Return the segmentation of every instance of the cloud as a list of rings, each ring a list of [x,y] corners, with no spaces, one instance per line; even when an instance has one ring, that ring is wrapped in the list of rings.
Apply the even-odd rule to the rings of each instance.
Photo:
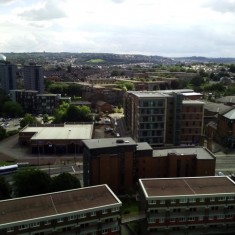
[[[234,13],[235,11],[235,1],[233,0],[223,0],[215,1],[212,0],[208,1],[205,5],[205,6],[210,8],[215,11],[223,13]]]
[[[26,19],[26,20],[35,21],[42,21],[46,20],[57,19],[62,18],[66,16],[65,12],[59,7],[56,1],[52,0],[47,0],[47,2],[42,6],[36,7],[29,9],[27,9],[20,13],[18,15]]]
[[[126,0],[111,0],[112,2],[117,3],[122,3]]]
[[[16,1],[17,0],[0,0],[0,5],[3,4],[10,4]]]

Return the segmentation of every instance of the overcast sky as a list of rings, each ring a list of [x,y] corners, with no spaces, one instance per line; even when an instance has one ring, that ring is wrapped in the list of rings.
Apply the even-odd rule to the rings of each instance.
[[[51,52],[103,52],[107,53],[156,55],[173,57],[178,56],[234,57],[235,57],[235,0],[0,0],[0,52],[40,52],[44,51]]]

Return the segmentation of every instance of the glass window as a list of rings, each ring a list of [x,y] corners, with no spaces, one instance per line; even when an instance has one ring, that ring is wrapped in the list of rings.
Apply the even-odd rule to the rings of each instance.
[[[90,215],[92,216],[96,216],[96,212],[91,212]]]
[[[7,233],[13,232],[14,231],[14,227],[11,227],[7,228]]]
[[[165,200],[160,200],[160,204],[165,204]]]
[[[150,204],[156,204],[156,200],[151,200],[147,203]]]
[[[103,211],[102,209],[102,214],[107,214],[107,210],[105,208]]]

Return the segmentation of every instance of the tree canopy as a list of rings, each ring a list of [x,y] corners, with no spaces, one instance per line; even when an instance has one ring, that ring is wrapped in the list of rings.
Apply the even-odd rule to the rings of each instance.
[[[14,185],[13,183],[14,191],[15,195],[20,197],[22,196],[26,196],[40,194],[46,193],[50,192],[51,186],[51,180],[50,175],[42,171],[35,169],[27,169],[25,170],[21,170],[14,175]]]
[[[80,182],[77,178],[76,176],[72,175],[69,173],[61,173],[61,174],[52,178],[52,191],[60,191],[72,189],[76,188],[80,188],[81,186]]]
[[[38,123],[37,119],[33,116],[31,115],[33,114],[27,114],[29,113],[25,114],[24,118],[20,121],[20,126],[23,127],[24,127],[29,124],[37,124]]]
[[[0,177],[0,200],[9,199],[11,196],[11,187],[9,183],[1,176]]]
[[[15,117],[19,117],[23,115],[23,109],[19,103],[12,101],[8,101],[4,102],[2,107],[2,111],[5,117],[6,116]]]

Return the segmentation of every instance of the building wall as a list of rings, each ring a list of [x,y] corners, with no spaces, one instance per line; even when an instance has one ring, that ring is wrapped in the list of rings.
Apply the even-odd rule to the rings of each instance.
[[[5,63],[0,63],[0,88],[2,89],[7,93],[11,90],[17,89],[16,88],[16,69],[17,69],[16,65]]]

